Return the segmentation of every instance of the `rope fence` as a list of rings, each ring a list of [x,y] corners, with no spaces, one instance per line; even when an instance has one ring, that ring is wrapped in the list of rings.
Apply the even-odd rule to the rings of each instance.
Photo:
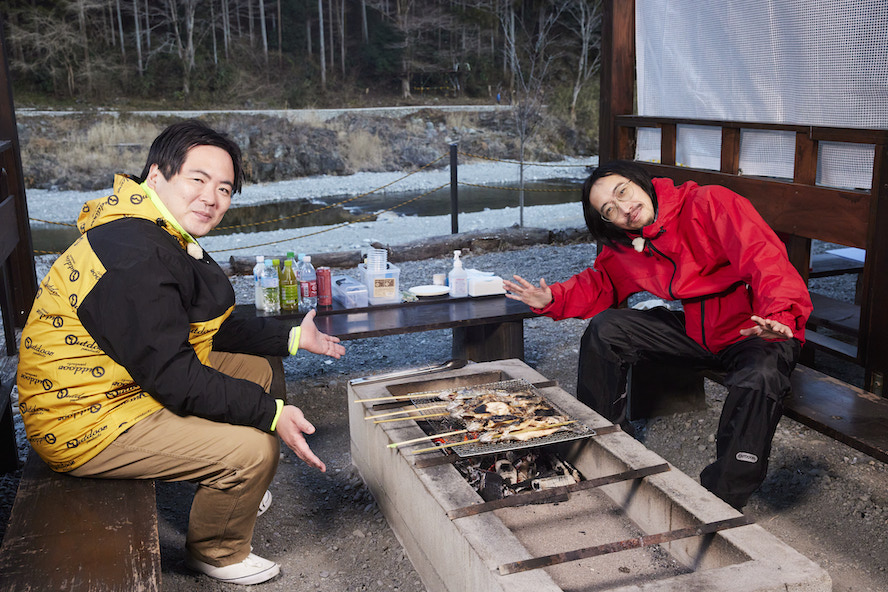
[[[450,156],[452,165],[457,163],[452,149],[449,154],[445,153],[419,168],[383,185],[361,194],[334,202],[312,210],[266,220],[233,225],[220,226],[215,230],[231,230],[279,223],[297,218],[315,214],[353,202],[386,189],[410,177],[423,171]],[[252,249],[302,239],[336,230],[355,224],[375,219],[381,213],[392,211],[430,195],[450,186],[452,193],[456,192],[451,181],[388,208],[343,223],[325,227],[317,231],[276,240],[223,249],[212,250],[208,252],[215,253]],[[459,181],[455,185],[484,189],[490,189],[521,192],[522,188],[479,184]],[[503,159],[457,151],[456,153],[464,157],[503,163],[521,165],[521,161]],[[524,166],[579,167],[589,167],[585,164],[561,164],[530,162],[523,162]],[[76,228],[76,224],[29,217],[30,221],[45,224]],[[577,191],[573,189],[540,189],[534,188],[534,192],[560,193]],[[34,255],[60,254],[60,251],[49,251],[33,250]]]

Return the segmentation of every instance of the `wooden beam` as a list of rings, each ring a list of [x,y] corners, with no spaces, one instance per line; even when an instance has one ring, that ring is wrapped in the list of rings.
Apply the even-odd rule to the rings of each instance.
[[[677,142],[677,126],[672,124],[665,124],[661,126],[661,163],[665,165],[670,165],[674,166],[676,164]]]
[[[741,135],[741,131],[739,127],[728,127],[722,127],[720,170],[723,173],[735,175],[739,173],[740,141]]]
[[[651,175],[671,178],[678,184],[693,180],[701,185],[722,185],[749,199],[767,222],[775,231],[802,236],[853,247],[867,248],[864,229],[868,227],[871,210],[871,196],[866,192],[805,185],[773,179],[731,175],[719,172],[639,162]]]
[[[20,146],[16,124],[11,80],[9,74],[5,39],[0,20],[0,90],[0,129],[0,140],[10,141],[8,148],[0,153],[0,167],[7,170],[9,192],[14,195],[18,224],[19,243],[12,256],[11,267],[11,278],[16,326],[23,328],[36,294],[37,280],[33,257],[33,250],[20,155]]]
[[[865,388],[884,397],[884,379],[888,369],[888,308],[885,304],[888,300],[888,236],[885,230],[888,220],[888,144],[875,145],[872,188],[873,197],[871,201],[866,234],[866,256],[862,281],[861,313],[862,317],[858,345],[860,358],[865,369]]]
[[[635,73],[635,0],[604,0],[603,5],[601,51],[599,143],[599,162],[604,163],[619,157],[621,143],[625,151],[627,141],[625,134],[621,139],[614,124],[614,116],[634,113]]]

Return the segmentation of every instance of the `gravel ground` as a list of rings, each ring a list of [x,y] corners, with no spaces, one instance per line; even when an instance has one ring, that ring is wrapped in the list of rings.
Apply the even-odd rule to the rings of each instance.
[[[329,466],[325,474],[306,468],[290,451],[285,452],[272,491],[276,499],[268,512],[259,520],[253,543],[257,553],[283,563],[283,575],[261,587],[265,590],[375,591],[381,590],[421,591],[425,589],[350,462],[345,383],[355,377],[446,361],[450,356],[449,330],[346,342],[347,354],[339,362],[301,354],[285,361],[288,395],[316,425],[317,429],[310,445]],[[775,436],[769,476],[760,491],[753,496],[745,511],[766,529],[825,568],[832,577],[835,591],[888,591],[884,559],[888,554],[888,472],[885,465],[784,417]],[[714,432],[725,393],[717,384],[707,383],[707,406],[704,410],[653,419],[639,428],[641,441],[679,469],[694,477],[714,456]],[[577,320],[553,321],[542,317],[525,321],[526,362],[569,392],[575,392],[578,343],[586,322]],[[158,484],[164,590],[201,591],[235,589],[187,572],[180,559],[193,487],[181,484]],[[515,272],[531,279],[562,280],[591,263],[595,247],[582,245],[550,246],[464,257],[467,266],[508,276]],[[449,258],[400,263],[402,288],[431,282],[431,274],[449,270]],[[852,299],[853,281],[842,277],[811,284],[813,289],[837,297]],[[0,524],[5,524],[17,476],[0,478]],[[233,278],[241,301],[248,301],[252,294],[248,278]],[[860,380],[846,367],[833,364],[827,370],[853,381]]]

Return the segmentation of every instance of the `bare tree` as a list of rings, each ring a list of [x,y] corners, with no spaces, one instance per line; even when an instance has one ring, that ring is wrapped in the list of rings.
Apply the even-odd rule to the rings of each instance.
[[[140,27],[140,14],[138,4],[138,0],[133,0],[133,10],[135,29],[135,36],[137,59],[137,68],[138,74],[141,78],[143,75],[143,62]]]
[[[149,6],[149,0],[145,0],[145,28],[146,48],[149,52],[152,46],[151,41],[151,28]]]
[[[367,43],[369,39],[369,34],[367,18],[367,5],[366,0],[360,0],[360,7],[362,27],[362,42]]]
[[[126,53],[124,39],[124,31],[122,13],[120,0],[115,0],[116,8],[117,22],[119,30],[119,36],[121,40],[120,46],[121,50],[122,58],[125,63],[126,57]]]
[[[229,58],[229,50],[231,42],[231,34],[230,11],[228,0],[220,0],[221,4],[222,17],[223,39],[224,52],[226,60]]]
[[[216,33],[216,25],[215,10],[213,2],[211,0],[210,5],[210,11],[211,15],[210,22],[210,30],[212,37],[212,48],[213,60],[214,64],[218,65],[218,55]]]
[[[411,96],[411,81],[415,73],[431,71],[437,72],[446,71],[453,67],[447,52],[437,51],[437,33],[443,29],[447,29],[448,22],[442,5],[438,3],[420,3],[416,0],[369,0],[368,4],[379,11],[400,33],[402,42],[390,45],[390,49],[401,51],[401,82],[402,96],[406,98]],[[448,29],[447,34],[453,34]]]
[[[80,73],[80,81],[86,94],[91,94],[94,89],[94,83],[100,71],[108,67],[108,57],[101,49],[98,36],[93,33],[94,29],[101,26],[103,20],[102,16],[106,10],[109,0],[70,0],[59,4],[62,11],[76,15],[80,43],[81,55],[80,63],[75,67]],[[125,61],[125,44],[121,42],[121,50]],[[123,39],[123,30],[121,26],[119,38]],[[94,43],[95,47],[91,49],[91,43]],[[118,19],[122,18],[118,12]]]
[[[537,20],[518,18],[511,4],[507,3],[506,9],[500,11],[499,15],[504,35],[506,53],[511,65],[511,76],[514,81],[511,113],[519,141],[519,224],[523,227],[524,189],[524,173],[527,144],[535,133],[542,116],[549,79],[550,66],[556,56],[552,49],[555,38],[553,30],[565,8],[564,3],[556,0],[538,6]],[[532,28],[526,26],[529,21]]]
[[[53,89],[58,95],[63,87],[69,96],[75,96],[77,87],[76,83],[78,68],[82,53],[82,42],[77,25],[64,18],[42,11],[26,11],[19,15],[22,20],[10,19],[8,37],[9,43],[22,49],[17,58],[12,60],[11,67],[15,70],[25,72],[46,73],[53,84]]]
[[[346,74],[346,38],[345,29],[346,9],[345,0],[340,0],[339,6],[338,31],[340,39],[340,64],[342,77],[345,78]]]
[[[328,38],[327,45],[329,53],[328,60],[331,72],[335,71],[335,55],[334,48],[335,44],[333,24],[334,17],[333,0],[327,0],[328,13],[327,18],[327,40]]]
[[[321,84],[322,90],[326,90],[326,57],[325,48],[324,25],[324,17],[323,0],[318,0],[318,11],[319,33],[319,50],[320,62]]]
[[[265,13],[265,7],[264,0],[259,0],[260,24],[262,44],[263,56],[266,67],[268,64],[268,46],[267,29]]]
[[[578,97],[584,85],[598,72],[600,64],[600,56],[598,49],[600,45],[601,11],[601,5],[600,0],[571,0],[566,7],[573,21],[568,21],[567,28],[575,34],[580,43],[577,59],[577,71],[572,90],[570,113],[571,124],[575,124],[577,119],[576,108]]]
[[[309,16],[305,19],[306,39],[306,49],[308,57],[313,55],[312,38],[312,20]]]
[[[283,55],[282,34],[283,24],[282,15],[281,0],[277,0],[277,16],[278,24],[277,29],[278,57],[278,61],[280,67],[283,61]]]
[[[173,46],[183,67],[182,93],[187,96],[191,93],[191,74],[195,66],[195,14],[198,0],[164,0],[165,4],[164,14],[169,28],[169,40],[155,51],[161,51],[167,46]],[[180,6],[182,11],[180,16],[179,10]]]

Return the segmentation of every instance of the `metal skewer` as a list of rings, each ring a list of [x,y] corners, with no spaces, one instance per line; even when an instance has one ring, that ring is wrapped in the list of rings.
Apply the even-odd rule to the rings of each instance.
[[[375,420],[374,424],[399,421],[409,420],[416,419],[424,419],[438,417],[449,416],[450,414],[445,412],[445,413],[406,416],[404,417]]]
[[[421,407],[415,407],[411,409],[404,409],[397,411],[373,415],[365,416],[365,420],[368,419],[374,419],[384,417],[388,417],[401,414],[408,414],[417,411],[421,411],[427,409],[435,409],[447,406],[446,402],[441,404],[431,405],[420,408]]]
[[[386,445],[390,448],[394,448],[419,442],[424,441],[432,440],[436,438],[441,438],[456,435],[463,433],[466,433],[470,430],[464,429],[465,430],[460,430],[427,436],[412,439],[400,442],[393,443]]]

